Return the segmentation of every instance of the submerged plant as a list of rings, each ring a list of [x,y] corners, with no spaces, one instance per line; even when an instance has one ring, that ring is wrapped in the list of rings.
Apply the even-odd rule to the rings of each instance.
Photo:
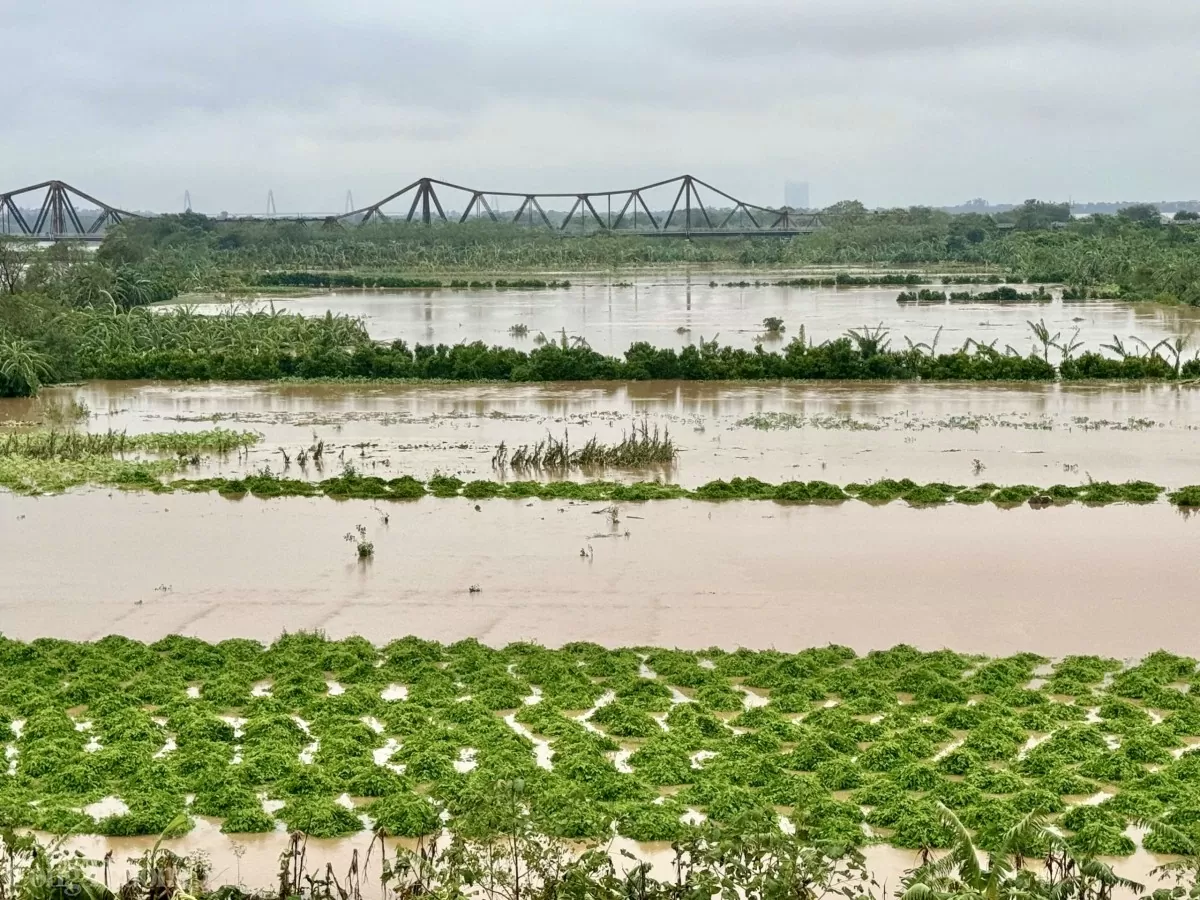
[[[357,554],[360,559],[366,559],[371,558],[374,554],[374,544],[367,537],[367,530],[364,525],[360,524],[355,527],[355,532],[348,532],[343,539],[355,545]]]
[[[499,785],[519,781],[531,828],[543,837],[604,840],[614,832],[640,839],[692,841],[703,813],[732,840],[779,832],[779,807],[809,840],[853,847],[864,842],[862,805],[878,839],[923,852],[954,847],[963,835],[936,805],[951,809],[978,849],[993,853],[1127,853],[1126,824],[1152,818],[1164,823],[1146,838],[1152,848],[1179,847],[1169,828],[1196,830],[1194,781],[1200,773],[1200,754],[1172,754],[1200,737],[1200,710],[1172,685],[1194,678],[1196,660],[1160,651],[1131,667],[1100,657],[1069,657],[1051,666],[1045,685],[1029,686],[1042,658],[1028,653],[995,659],[901,646],[860,656],[841,646],[797,652],[606,648],[581,642],[551,649],[524,642],[496,648],[469,639],[448,645],[406,637],[379,648],[360,638],[339,640],[299,631],[267,645],[237,640],[213,644],[174,635],[150,645],[114,636],[90,643],[0,640],[0,722],[13,732],[12,776],[0,779],[0,826],[131,835],[185,832],[193,815],[217,817],[226,833],[271,831],[277,820],[316,837],[359,833],[364,814],[386,835],[413,837],[449,832],[486,842],[513,824],[487,804]],[[1031,815],[1062,832],[1061,844],[1045,844],[1029,829],[1017,844],[1010,837]],[[1102,786],[1112,796],[1099,804],[1078,804]],[[1063,689],[1086,692],[1087,701],[1061,702]],[[1158,725],[1145,709],[1171,707]],[[78,810],[102,799],[97,818]],[[352,810],[341,795],[371,800]],[[1084,721],[1094,704],[1099,722]]]
[[[668,430],[660,435],[657,425],[651,430],[646,422],[639,425],[635,423],[630,434],[624,435],[618,444],[601,444],[595,436],[581,446],[571,449],[567,433],[559,440],[550,435],[536,444],[519,446],[510,451],[503,442],[498,446],[492,458],[493,467],[501,471],[508,469],[521,473],[545,469],[564,471],[577,468],[636,468],[674,463],[678,452]]]

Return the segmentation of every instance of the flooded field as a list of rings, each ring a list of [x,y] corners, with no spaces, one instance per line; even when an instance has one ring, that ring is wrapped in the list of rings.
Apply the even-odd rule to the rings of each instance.
[[[427,499],[380,508],[368,502],[299,499],[230,501],[214,495],[154,496],[96,492],[34,499],[0,494],[6,540],[0,546],[5,585],[0,607],[4,633],[22,640],[44,635],[83,640],[116,633],[150,641],[174,632],[215,640],[238,636],[269,640],[286,630],[322,629],[332,636],[364,635],[379,643],[407,633],[450,642],[470,635],[493,645],[527,638],[552,645],[584,639],[608,645],[799,649],[837,641],[862,651],[906,642],[925,648],[1001,654],[1026,650],[1051,656],[1095,652],[1130,658],[1160,647],[1183,653],[1200,653],[1200,635],[1178,624],[1192,620],[1199,526],[1165,506],[1002,510],[990,506],[929,509],[855,504],[832,508],[676,501],[623,506],[613,516],[603,504]],[[362,523],[375,545],[374,559],[361,564],[342,536]]]
[[[212,863],[211,883],[240,883],[252,888],[269,889],[277,884],[278,857],[288,848],[288,834],[281,832],[263,835],[223,835],[214,821],[197,817],[195,829],[184,838],[164,841],[163,846],[181,854],[206,853]],[[113,853],[112,880],[117,884],[126,873],[136,874],[136,866],[124,862],[130,857],[139,856],[154,844],[154,838],[106,838],[83,836],[71,838],[65,846],[100,860],[110,849]],[[358,838],[334,840],[309,840],[306,847],[308,870],[319,873],[329,864],[340,879],[349,867],[352,855],[357,849],[360,860],[366,860],[372,837],[365,833]],[[868,870],[884,890],[875,896],[887,896],[898,888],[901,876],[920,863],[916,852],[883,845],[871,845],[863,848]],[[669,843],[637,843],[616,837],[609,848],[621,871],[627,871],[632,862],[620,853],[629,852],[651,863],[654,878],[671,879],[673,854]],[[1119,875],[1145,884],[1151,891],[1161,885],[1152,871],[1168,860],[1140,849],[1130,857],[1107,860]],[[362,867],[363,894],[379,889],[379,846],[376,842],[370,864]],[[414,847],[414,840],[387,840],[389,857],[397,847]],[[1038,861],[1028,861],[1028,868],[1038,870]],[[1116,896],[1135,896],[1118,890]]]
[[[337,292],[289,299],[273,298],[239,303],[239,308],[275,308],[321,317],[328,311],[363,318],[372,337],[378,340],[404,339],[410,343],[449,344],[474,341],[532,349],[540,332],[549,340],[582,337],[598,352],[620,356],[633,342],[644,341],[659,347],[682,347],[718,337],[723,346],[752,347],[763,334],[763,318],[782,317],[788,330],[780,337],[768,337],[766,347],[781,346],[803,326],[808,337],[817,342],[842,336],[847,329],[882,324],[891,331],[893,347],[904,347],[905,338],[930,344],[941,327],[939,350],[955,349],[969,338],[1027,352],[1032,344],[1028,320],[1044,319],[1051,332],[1068,337],[1077,329],[1085,347],[1097,350],[1116,335],[1126,342],[1131,333],[1150,342],[1194,331],[1200,322],[1200,312],[1191,308],[1104,301],[1003,304],[990,303],[896,304],[899,288],[724,287],[726,281],[779,279],[778,273],[659,275],[612,279],[585,276],[564,290],[481,290],[459,289]],[[980,292],[993,286],[932,286],[938,290]],[[197,311],[214,313],[230,308],[225,303],[198,304]],[[514,324],[527,326],[528,334],[519,338],[509,333]]]
[[[493,647],[525,639],[556,647],[577,640],[616,646],[795,650],[837,642],[861,652],[900,644],[993,655],[1030,651],[1050,657],[1098,653],[1130,661],[1157,649],[1200,655],[1192,611],[1200,525],[1162,501],[1141,506],[1030,508],[845,504],[834,506],[680,500],[612,505],[566,501],[437,499],[385,502],[140,493],[81,488],[61,496],[25,497],[0,492],[1,633],[12,638],[94,640],[113,633],[148,641],[168,635],[269,640],[300,630],[385,641],[406,635],[450,642],[471,636]],[[659,479],[694,487],[715,479],[870,481],[881,479],[1043,485],[1143,479],[1174,487],[1200,483],[1200,391],[1190,385],[820,383],[348,384],[94,382],[46,389],[38,400],[0,400],[0,431],[63,426],[134,434],[221,428],[256,431],[263,439],[251,449],[184,462],[186,478],[271,472],[316,480],[353,468],[368,475],[497,479]],[[883,321],[896,344],[940,338],[944,350],[970,337],[1029,348],[1029,317],[1097,346],[1115,334],[1156,338],[1192,332],[1192,311],[1091,302],[1086,304],[897,306],[895,289],[716,288],[657,275],[625,286],[591,278],[562,291],[342,293],[275,303],[314,316],[329,310],[364,317],[373,337],[451,343],[470,339],[532,348],[538,332],[583,337],[597,351],[619,354],[636,340],[677,347],[706,338],[751,347],[768,315],[819,341]],[[548,437],[614,444],[637,428],[670,435],[679,451],[675,462],[641,469],[510,471],[493,462],[499,446],[513,450]],[[194,831],[166,846],[212,859],[212,881],[271,887],[287,834],[222,835],[215,819],[197,817]],[[74,836],[67,845],[98,859],[111,851],[116,882],[153,840]],[[309,841],[308,869],[342,871],[371,844],[366,832],[350,839]],[[913,852],[876,844],[865,849],[870,871],[891,889],[917,860]],[[1121,875],[1148,882],[1160,859],[1142,850],[1113,863]],[[670,847],[614,842],[669,876]],[[299,463],[301,449],[323,443],[324,463]],[[360,560],[352,540],[360,527],[374,554]],[[372,856],[363,885],[378,886],[379,859]],[[508,334],[518,322],[529,327],[527,338]]]
[[[211,457],[188,473],[228,475],[284,466],[283,449],[289,456],[321,439],[328,445],[324,475],[336,474],[347,461],[366,473],[429,477],[438,472],[469,478],[504,478],[491,461],[501,441],[510,448],[565,434],[575,447],[592,438],[612,444],[641,424],[669,433],[679,449],[677,463],[648,469],[586,473],[618,480],[663,478],[692,488],[712,479],[751,475],[768,481],[821,479],[841,483],[890,477],[969,484],[982,480],[1043,485],[1145,479],[1172,487],[1200,483],[1200,458],[1193,452],[1200,422],[1200,390],[1187,385],[939,385],[854,383],[778,384],[667,382],[644,383],[424,385],[195,384],[98,382],[46,390],[40,400],[0,400],[0,426],[34,422],[73,400],[85,404],[91,414],[81,428],[138,432],[224,428],[256,430],[265,439],[245,456]],[[290,477],[323,477],[316,468],[291,465]],[[532,477],[565,477],[559,472],[539,472]]]

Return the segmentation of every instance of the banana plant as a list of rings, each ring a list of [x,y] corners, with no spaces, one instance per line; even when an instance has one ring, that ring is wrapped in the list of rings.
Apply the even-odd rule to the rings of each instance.
[[[1059,348],[1058,341],[1061,336],[1061,332],[1056,332],[1052,336],[1043,319],[1039,319],[1038,324],[1027,319],[1027,323],[1033,333],[1034,337],[1042,346],[1043,358],[1048,364],[1049,360],[1049,349],[1052,347]]]
[[[4,342],[0,342],[0,385],[3,389],[0,393],[16,396],[36,396],[44,379],[48,379],[53,371],[48,357],[31,342],[20,337]]]
[[[861,331],[852,329],[846,331],[846,336],[853,340],[861,354],[866,358],[886,351],[890,345],[889,330],[885,328],[882,322],[874,328],[864,326]]]
[[[939,326],[931,342],[927,343],[923,342],[915,343],[908,337],[904,336],[910,351],[921,352],[927,352],[930,357],[936,356],[936,349],[944,326]]]
[[[1044,814],[1036,811],[1025,815],[1002,834],[996,846],[983,854],[969,831],[949,808],[939,802],[937,808],[941,821],[955,837],[947,854],[938,859],[928,858],[904,880],[900,900],[945,900],[970,897],[979,900],[1015,900],[1034,897],[1067,898],[1073,897],[1109,900],[1115,888],[1137,893],[1144,889],[1142,885],[1115,875],[1107,865],[1090,857],[1076,858],[1060,834],[1050,827]],[[1029,854],[1035,850],[1046,855],[1046,873],[1040,876],[1026,867]]]
[[[1179,377],[1182,365],[1182,355],[1185,349],[1190,345],[1192,336],[1189,334],[1176,337],[1172,339],[1162,339],[1154,348],[1155,353],[1162,346],[1172,357],[1171,361],[1176,378]]]
[[[1124,344],[1118,336],[1114,333],[1112,343],[1100,345],[1101,349],[1109,350],[1123,360],[1129,358],[1131,354],[1126,348]]]
[[[1069,360],[1074,352],[1084,345],[1078,338],[1081,329],[1076,328],[1073,334],[1064,343],[1056,345],[1062,353],[1062,357],[1064,361]]]

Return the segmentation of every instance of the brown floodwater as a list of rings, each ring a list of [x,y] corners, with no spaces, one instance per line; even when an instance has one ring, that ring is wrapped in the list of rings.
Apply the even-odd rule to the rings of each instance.
[[[1031,651],[1053,656],[1082,652],[1133,658],[1158,648],[1200,655],[1194,598],[1200,567],[1200,525],[1165,505],[1002,510],[991,506],[915,509],[904,506],[791,507],[765,502],[621,504],[615,524],[603,504],[425,498],[381,508],[370,502],[296,498],[227,500],[215,495],[135,495],[97,491],[38,499],[0,494],[1,632],[23,640],[45,635],[89,641],[114,632],[149,641],[176,632],[216,640],[237,636],[271,640],[285,630],[320,629],[334,636],[359,634],[381,643],[407,633],[450,642],[470,635],[488,643],[594,641],[607,645],[799,649],[836,641],[862,651],[902,643],[991,654]],[[375,545],[374,559],[361,564],[343,536],[362,523]]]
[[[1028,650],[1055,657],[1091,652],[1133,659],[1157,648],[1200,655],[1193,599],[1200,568],[1200,525],[1166,506],[1000,510],[993,507],[791,507],[762,502],[621,504],[612,516],[606,504],[425,499],[408,503],[130,494],[95,489],[37,498],[0,494],[0,633],[16,638],[96,639],[112,632],[150,641],[170,633],[270,640],[286,630],[320,629],[335,637],[358,633],[380,643],[409,633],[448,642],[472,635],[485,642],[594,640],[602,644],[796,649],[835,641],[862,651],[901,643],[991,654]],[[491,477],[492,449],[567,431],[573,442],[615,439],[637,422],[670,429],[682,452],[665,476],[689,485],[730,475],[851,481],[890,476],[970,482],[975,458],[985,466],[979,477],[1000,482],[1146,478],[1173,485],[1200,482],[1193,435],[1200,423],[1200,393],[1183,386],[764,384],[336,385],[93,383],[47,390],[39,401],[0,401],[0,423],[32,422],[72,398],[93,410],[84,428],[145,431],[251,427],[266,438],[248,457],[208,460],[200,471],[234,473],[280,463],[279,446],[293,451],[320,438],[332,446],[325,474],[337,471],[342,454],[364,470],[426,476],[439,471]],[[215,822],[201,819],[192,834],[166,844],[179,852],[205,851],[213,862],[213,881],[271,887],[286,834],[222,836]],[[152,840],[78,836],[68,844],[97,859],[113,850],[115,882]],[[308,843],[309,870],[345,871],[355,848],[364,857],[370,837]],[[913,852],[875,845],[866,850],[870,870],[892,889],[915,860]],[[1120,874],[1146,882],[1159,860],[1142,851],[1115,864]],[[619,843],[669,876],[668,847]],[[376,556],[361,564],[343,535],[365,524]],[[365,883],[378,886],[378,857],[373,855]]]
[[[726,281],[780,280],[788,275],[776,272],[704,273],[690,275],[657,273],[615,277],[573,276],[571,288],[552,290],[468,290],[343,291],[297,297],[239,301],[238,308],[277,308],[319,317],[330,311],[363,319],[371,335],[378,340],[403,339],[411,343],[455,343],[477,341],[532,350],[539,331],[549,339],[583,337],[596,352],[620,355],[637,340],[677,348],[718,337],[722,344],[750,348],[762,333],[765,317],[782,317],[788,332],[767,346],[782,344],[803,326],[808,337],[818,342],[840,337],[848,330],[881,325],[890,330],[893,346],[903,346],[907,337],[916,343],[931,343],[941,328],[939,350],[958,348],[968,338],[1027,351],[1031,345],[1029,321],[1043,319],[1050,331],[1068,338],[1077,328],[1086,348],[1097,350],[1117,334],[1126,344],[1131,333],[1153,344],[1163,338],[1192,333],[1200,322],[1200,311],[1191,308],[1109,301],[1022,303],[897,304],[900,288],[724,287]],[[938,286],[936,290],[977,292],[993,286]],[[196,305],[199,312],[218,312],[229,307],[222,302]],[[530,329],[526,337],[514,337],[509,330],[518,323]]]
[[[1194,452],[1200,421],[1200,389],[1177,385],[1027,385],[683,382],[461,385],[94,382],[45,390],[40,400],[0,400],[0,425],[36,421],[49,409],[75,398],[93,412],[83,426],[91,430],[164,431],[220,427],[257,430],[265,440],[244,457],[212,458],[190,474],[237,474],[266,467],[282,471],[282,447],[291,457],[320,439],[328,446],[324,471],[291,465],[289,476],[317,478],[337,472],[346,461],[369,473],[428,477],[437,472],[468,478],[503,478],[491,465],[496,446],[532,444],[551,434],[578,446],[593,437],[611,444],[640,424],[669,433],[680,451],[675,464],[636,471],[590,472],[586,476],[628,480],[658,477],[693,487],[713,479],[752,475],[767,481],[822,479],[842,483],[892,477],[926,481],[1054,484],[1147,479],[1171,487],[1200,483],[1200,457]],[[531,477],[559,478],[562,472],[534,472]]]

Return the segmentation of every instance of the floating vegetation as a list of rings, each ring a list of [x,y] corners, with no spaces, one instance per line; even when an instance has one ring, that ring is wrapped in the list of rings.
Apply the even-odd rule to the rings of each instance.
[[[510,469],[516,472],[547,470],[567,471],[572,469],[637,468],[672,464],[679,453],[667,429],[660,434],[657,424],[652,431],[647,423],[635,423],[629,435],[623,434],[620,442],[615,444],[602,444],[594,437],[578,448],[571,449],[567,432],[560,441],[548,434],[546,439],[533,445],[521,445],[510,451],[504,442],[498,446],[492,458],[492,466],[500,472]]]
[[[1042,287],[1030,292],[1022,292],[1008,286],[1002,286],[993,290],[976,292],[963,291],[949,293],[923,288],[917,291],[901,292],[896,299],[898,304],[993,303],[1001,304],[1012,303],[1047,303],[1054,297]]]
[[[879,431],[885,428],[884,424],[859,420],[846,416],[822,415],[808,416],[801,414],[778,412],[755,413],[733,422],[733,427],[751,427],[757,430],[788,430],[809,427],[834,430],[869,431]]]
[[[1086,432],[1103,430],[1133,432],[1165,427],[1166,423],[1142,417],[1128,417],[1122,421],[1084,416],[1053,416],[1049,414],[988,414],[966,413],[930,418],[905,412],[877,416],[867,420],[843,415],[823,414],[808,415],[784,412],[755,413],[732,421],[732,427],[748,427],[765,431],[811,428],[824,430],[873,431],[895,430],[914,431],[967,431],[978,432],[985,428],[999,428],[1028,431],[1077,430]],[[1196,428],[1189,425],[1188,430]]]
[[[0,486],[22,494],[55,493],[83,485],[108,486],[165,491],[162,479],[176,473],[186,465],[200,462],[200,453],[220,454],[243,451],[261,440],[261,436],[253,432],[239,432],[217,428],[205,431],[134,434],[110,431],[103,433],[43,431],[6,433],[0,436]],[[171,454],[173,458],[125,458],[126,454],[142,453]]]
[[[276,820],[312,836],[334,837],[365,832],[364,814],[389,836],[419,837],[442,829],[488,837],[497,834],[497,821],[477,813],[487,794],[517,782],[539,831],[552,838],[602,840],[616,832],[641,841],[681,839],[696,834],[692,810],[739,833],[755,831],[784,809],[807,839],[853,847],[868,842],[866,823],[899,847],[949,848],[966,832],[983,848],[994,847],[1027,814],[1046,815],[1070,846],[1082,854],[1124,855],[1135,848],[1120,836],[1128,824],[1165,817],[1147,841],[1160,849],[1200,838],[1198,754],[1187,751],[1200,740],[1200,698],[1178,688],[1200,681],[1196,660],[1158,651],[1132,666],[1094,655],[1050,661],[1029,653],[994,659],[942,650],[926,653],[904,645],[859,656],[846,647],[830,646],[797,652],[606,648],[583,642],[552,649],[524,642],[497,649],[469,639],[446,645],[409,636],[378,647],[359,636],[336,640],[304,632],[284,635],[269,647],[244,639],[213,644],[176,635],[148,644],[114,635],[92,643],[0,640],[0,720],[11,733],[12,774],[0,779],[0,827],[126,835],[187,832],[194,814],[217,817],[226,832],[271,830]],[[962,828],[946,827],[950,809]]]
[[[349,465],[337,476],[317,481],[287,478],[265,470],[241,478],[163,479],[175,470],[173,461],[151,463],[89,462],[84,464],[27,462],[10,469],[0,456],[0,485],[18,493],[50,493],[85,484],[158,492],[215,493],[235,499],[249,495],[263,498],[324,496],[336,499],[416,500],[428,495],[440,498],[601,501],[631,502],[689,499],[709,501],[740,500],[772,501],[788,504],[823,504],[856,500],[878,505],[900,500],[917,507],[953,503],[975,505],[988,501],[1003,508],[1027,504],[1036,508],[1077,503],[1099,507],[1116,503],[1146,504],[1156,502],[1166,489],[1147,481],[1107,482],[1052,486],[979,484],[970,486],[937,482],[922,484],[906,479],[837,485],[824,481],[789,481],[773,484],[752,477],[715,480],[692,489],[658,481],[624,483],[609,481],[468,481],[438,473],[426,482],[407,475],[388,479],[361,474]],[[1200,507],[1200,486],[1188,486],[1168,493],[1169,502],[1180,508]]]

